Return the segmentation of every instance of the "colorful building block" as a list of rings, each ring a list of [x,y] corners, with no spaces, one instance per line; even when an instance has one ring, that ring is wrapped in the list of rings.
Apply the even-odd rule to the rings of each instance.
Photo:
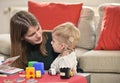
[[[35,78],[35,68],[33,67],[26,67],[26,77],[27,79],[31,78]]]
[[[36,75],[35,73],[36,77],[37,78],[41,78],[42,77],[41,72],[42,71],[36,71]]]
[[[41,71],[42,76],[44,73],[44,63],[42,62],[36,62],[38,63],[34,63],[33,66],[35,69],[35,71],[39,71],[37,70]]]
[[[36,61],[29,61],[28,63],[28,67],[33,67],[33,64],[38,62]]]

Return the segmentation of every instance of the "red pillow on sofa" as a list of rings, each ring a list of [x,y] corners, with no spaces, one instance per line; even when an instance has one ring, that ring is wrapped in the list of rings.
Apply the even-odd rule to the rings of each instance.
[[[120,50],[120,6],[106,6],[104,9],[105,11],[102,23],[102,27],[101,30],[102,28],[100,35],[97,46],[96,45],[95,50]]]
[[[80,15],[80,14],[82,7],[83,4],[82,3],[76,4],[71,4],[55,3],[42,3],[30,1],[28,1],[28,11],[35,15],[39,22],[42,27],[42,29],[47,30],[52,30],[53,28],[59,24],[63,23],[68,21],[73,23],[73,24],[77,25]]]

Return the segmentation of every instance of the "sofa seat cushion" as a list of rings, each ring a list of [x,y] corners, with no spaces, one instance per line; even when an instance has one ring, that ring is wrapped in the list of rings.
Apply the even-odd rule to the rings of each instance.
[[[80,60],[79,60],[81,68],[86,72],[109,72],[107,73],[111,72],[120,73],[120,51],[99,51],[101,50],[97,51],[92,50],[92,51],[87,52],[80,56]]]
[[[84,53],[88,52],[89,50],[88,49],[80,48],[76,48],[75,51],[78,61],[79,61],[79,57]]]

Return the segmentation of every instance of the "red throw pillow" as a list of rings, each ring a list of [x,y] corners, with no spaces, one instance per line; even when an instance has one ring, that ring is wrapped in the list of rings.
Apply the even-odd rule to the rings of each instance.
[[[28,11],[32,13],[34,15],[35,15],[39,22],[42,27],[42,29],[47,30],[51,30],[56,26],[60,24],[68,21],[73,23],[73,24],[77,25],[80,15],[80,14],[82,7],[83,4],[82,3],[76,4],[71,4],[55,3],[41,3],[32,1],[28,1]]]
[[[120,50],[120,6],[106,6],[104,9],[105,11],[102,23],[102,27],[101,30],[102,28],[100,35],[97,46],[96,45],[95,50]]]

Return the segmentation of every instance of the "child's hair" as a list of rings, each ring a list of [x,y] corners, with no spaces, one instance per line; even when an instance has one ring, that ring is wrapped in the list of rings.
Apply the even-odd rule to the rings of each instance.
[[[66,23],[61,24],[55,27],[52,32],[55,36],[59,37],[58,40],[59,41],[62,43],[65,43],[66,44],[68,49],[72,49],[75,48],[75,47],[77,44],[80,38],[80,31],[79,30],[74,24],[70,22],[66,22]]]

